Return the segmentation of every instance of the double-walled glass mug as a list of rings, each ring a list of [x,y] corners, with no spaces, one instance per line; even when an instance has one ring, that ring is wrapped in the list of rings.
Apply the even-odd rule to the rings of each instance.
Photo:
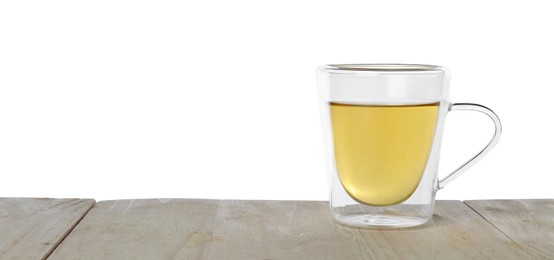
[[[318,67],[317,80],[320,99],[327,156],[328,170],[330,177],[330,211],[337,222],[350,226],[382,228],[401,228],[422,225],[432,218],[436,191],[442,188],[474,164],[493,148],[500,138],[501,124],[495,113],[482,105],[465,103],[451,103],[448,92],[449,84],[449,73],[446,68],[432,65],[397,64],[341,64]],[[471,110],[481,112],[489,116],[495,124],[495,132],[493,138],[482,150],[456,170],[440,180],[437,173],[442,134],[447,113],[453,110]]]

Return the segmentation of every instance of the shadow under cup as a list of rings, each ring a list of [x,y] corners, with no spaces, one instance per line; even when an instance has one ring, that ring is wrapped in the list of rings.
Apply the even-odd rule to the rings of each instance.
[[[422,225],[432,218],[436,191],[472,165],[495,145],[500,135],[500,122],[495,114],[485,107],[474,104],[451,104],[448,93],[449,81],[449,71],[443,67],[428,65],[396,64],[343,64],[318,67],[317,76],[327,158],[327,166],[330,179],[330,211],[337,222],[350,226],[384,228],[400,228]],[[454,108],[483,112],[493,119],[497,130],[491,142],[478,154],[441,181],[437,174],[441,140],[446,114]]]

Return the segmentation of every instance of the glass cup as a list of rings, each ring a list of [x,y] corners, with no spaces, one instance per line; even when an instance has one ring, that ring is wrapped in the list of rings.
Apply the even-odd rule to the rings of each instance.
[[[380,228],[402,228],[422,225],[432,218],[436,191],[442,188],[473,165],[494,147],[499,139],[501,131],[501,122],[493,111],[481,105],[466,103],[451,103],[449,96],[449,72],[446,68],[432,65],[398,64],[340,64],[322,66],[317,69],[317,80],[322,116],[330,184],[330,208],[335,221],[350,226]],[[454,110],[471,110],[480,112],[489,116],[495,124],[495,132],[490,142],[478,153],[453,172],[440,180],[437,173],[442,135],[447,113]]]

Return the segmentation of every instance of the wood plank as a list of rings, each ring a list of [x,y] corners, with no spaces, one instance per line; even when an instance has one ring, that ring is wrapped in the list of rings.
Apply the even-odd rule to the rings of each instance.
[[[0,198],[0,259],[45,259],[64,238],[94,204],[94,200],[88,199],[54,199],[32,198]]]
[[[202,250],[207,239],[211,239],[218,201],[214,200],[176,200],[152,199],[150,200],[134,200],[102,201],[97,203],[64,241],[52,254],[48,259],[196,259],[202,254]]]
[[[459,201],[439,201],[433,221],[424,228],[399,230],[379,230],[357,229],[342,226],[335,223],[328,212],[328,202],[244,201],[222,201],[218,210],[217,223],[212,236],[220,238],[232,237],[235,239],[220,239],[210,242],[206,251],[206,259],[241,259],[245,258],[258,259],[385,259],[393,258],[402,259],[428,259],[492,257],[508,258],[518,255],[520,260],[527,257],[515,244],[491,227],[480,217]]]
[[[476,213],[460,201],[438,201],[433,221],[423,228],[399,230],[373,230],[349,228],[335,223],[329,214],[327,202],[285,201],[225,201],[176,199],[163,201],[155,200],[131,200],[98,202],[52,254],[49,259],[243,259],[380,259],[387,258],[410,259],[471,259],[475,258],[530,259],[529,255],[516,244],[488,223]]]
[[[364,250],[363,243],[353,243],[352,239],[342,226],[334,223],[328,211],[328,202],[284,201],[220,201],[213,235],[216,239],[208,244],[205,251],[205,259],[342,259],[359,259]]]
[[[536,259],[554,259],[554,200],[549,200],[543,199],[541,200],[488,200],[468,201],[464,202],[486,219],[486,220],[508,236]]]

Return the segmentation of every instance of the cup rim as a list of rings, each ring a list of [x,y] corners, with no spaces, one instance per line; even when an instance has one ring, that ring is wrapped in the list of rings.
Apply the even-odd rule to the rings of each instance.
[[[407,72],[405,73],[414,72],[438,72],[447,70],[443,67],[435,65],[419,64],[390,63],[355,63],[351,64],[328,64],[320,67],[320,69],[328,71],[338,71],[336,72],[345,71],[355,71],[378,72],[382,73],[391,72]]]

